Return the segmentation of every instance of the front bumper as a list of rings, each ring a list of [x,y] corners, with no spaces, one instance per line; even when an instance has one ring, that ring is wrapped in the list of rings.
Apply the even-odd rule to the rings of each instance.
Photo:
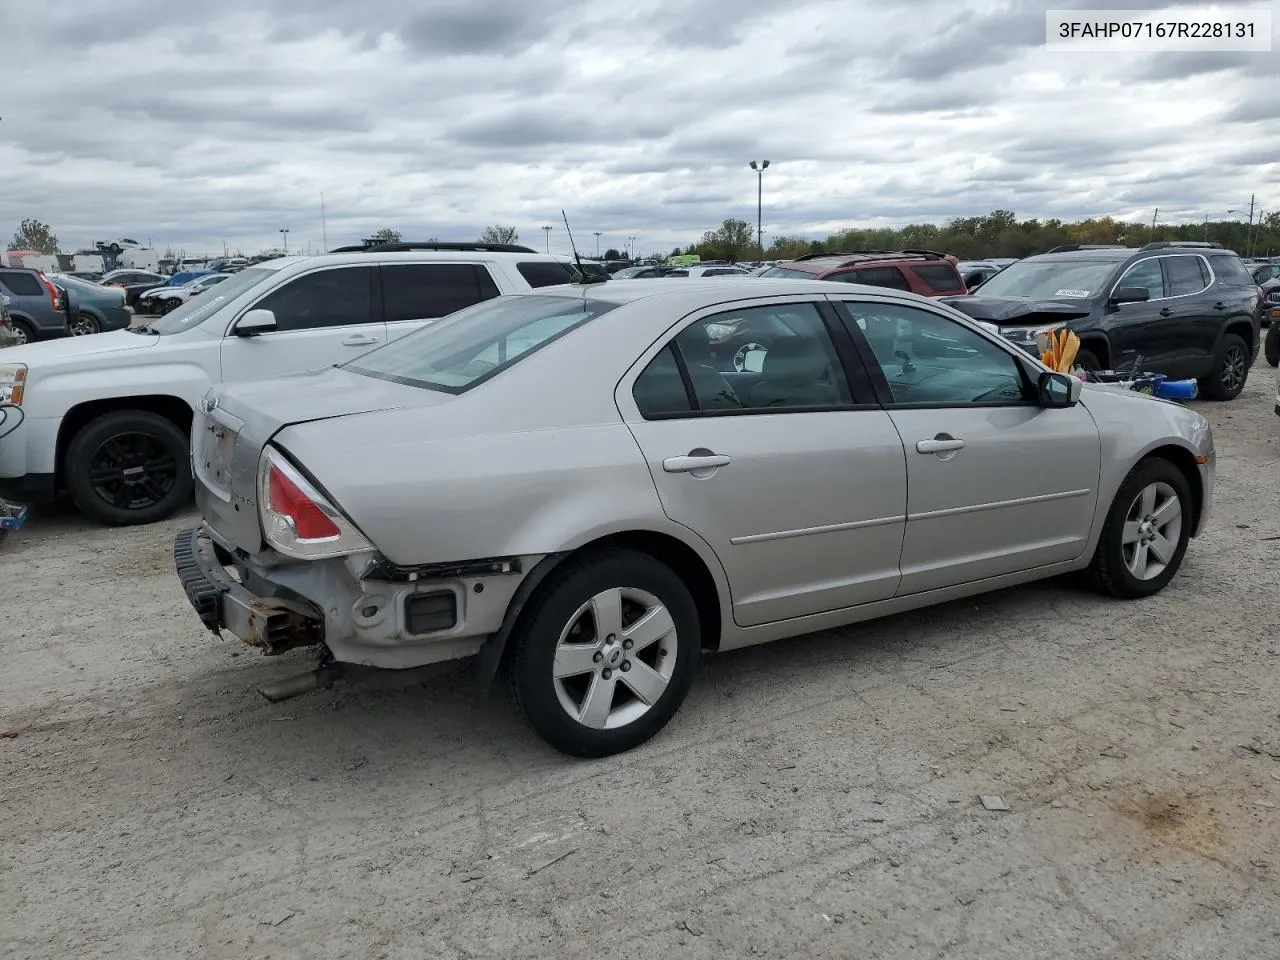
[[[183,589],[204,626],[217,635],[224,629],[267,654],[323,643],[336,661],[401,670],[477,654],[486,639],[500,630],[509,605],[525,574],[542,556],[512,558],[508,571],[467,573],[460,569],[409,579],[382,579],[367,572],[368,556],[304,562],[279,562],[269,553],[247,559],[240,550],[233,559],[229,543],[220,542],[219,534],[207,524],[177,533],[173,547],[175,567]],[[226,567],[233,563],[237,574],[233,577]]]

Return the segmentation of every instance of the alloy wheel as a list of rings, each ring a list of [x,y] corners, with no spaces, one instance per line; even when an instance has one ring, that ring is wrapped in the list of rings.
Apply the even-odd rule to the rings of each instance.
[[[1234,393],[1242,387],[1246,375],[1247,365],[1247,359],[1244,351],[1238,344],[1234,344],[1227,349],[1223,359],[1220,377],[1223,388],[1229,393]]]
[[[1159,576],[1174,559],[1181,537],[1183,519],[1181,501],[1173,487],[1161,480],[1145,486],[1138,494],[1127,511],[1122,534],[1122,554],[1126,568],[1137,580],[1151,580]]]
[[[78,314],[75,322],[70,328],[71,335],[80,336],[95,334],[99,332],[99,326],[96,320],[92,317],[85,314]]]
[[[609,729],[627,726],[646,714],[660,699],[674,676],[678,648],[675,624],[671,614],[656,596],[640,589],[614,588],[596,594],[574,613],[558,638],[553,665],[553,678],[559,704],[574,721],[593,729]]]
[[[134,510],[151,507],[163,500],[173,488],[178,478],[178,463],[157,438],[143,433],[126,433],[114,436],[102,443],[90,458],[89,481],[94,492],[106,502],[119,509]]]

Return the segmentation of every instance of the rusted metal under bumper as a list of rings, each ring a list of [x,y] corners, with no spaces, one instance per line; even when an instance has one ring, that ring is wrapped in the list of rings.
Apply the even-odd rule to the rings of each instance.
[[[176,571],[189,601],[206,627],[217,636],[224,629],[269,655],[324,642],[324,621],[319,613],[308,609],[305,605],[281,598],[258,597],[228,574],[210,537],[199,528],[181,530],[175,537],[173,551]]]

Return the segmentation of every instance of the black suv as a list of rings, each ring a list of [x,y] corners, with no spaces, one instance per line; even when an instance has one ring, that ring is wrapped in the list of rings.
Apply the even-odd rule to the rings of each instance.
[[[1084,369],[1127,369],[1140,362],[1143,371],[1163,374],[1172,379],[1198,379],[1202,394],[1213,400],[1229,400],[1240,394],[1258,349],[1264,299],[1238,255],[1214,242],[1154,242],[1142,247],[1067,245],[1015,262],[990,278],[975,295],[943,298],[948,304],[989,325],[1033,355],[1037,353],[1035,334],[1051,327],[1066,326],[1081,338],[1077,364]]]

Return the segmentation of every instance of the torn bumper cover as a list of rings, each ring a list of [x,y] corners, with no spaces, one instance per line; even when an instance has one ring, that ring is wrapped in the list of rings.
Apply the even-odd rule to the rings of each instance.
[[[173,551],[176,571],[188,599],[203,624],[216,635],[224,629],[269,655],[324,642],[324,620],[322,614],[303,603],[274,597],[258,597],[227,573],[216,546],[210,537],[199,528],[181,530],[175,537]]]

